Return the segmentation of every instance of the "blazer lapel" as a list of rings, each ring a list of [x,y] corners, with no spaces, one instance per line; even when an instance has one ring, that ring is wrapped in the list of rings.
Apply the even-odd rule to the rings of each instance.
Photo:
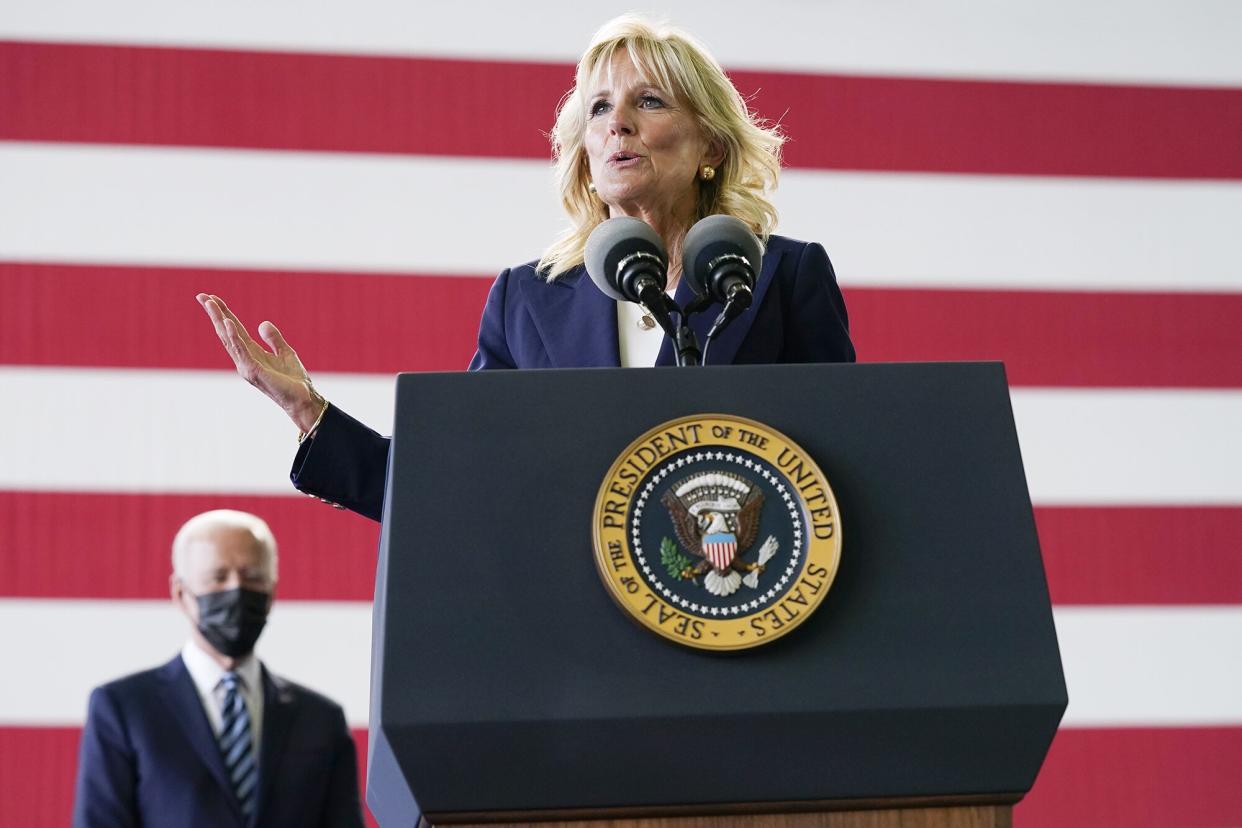
[[[256,824],[263,824],[273,782],[280,772],[280,764],[285,753],[284,749],[296,718],[298,703],[297,696],[284,681],[272,676],[265,667],[261,667],[264,699],[260,753],[259,759],[260,787],[256,810]]]
[[[165,692],[159,695],[171,709],[173,716],[195,752],[221,787],[240,824],[242,817],[240,808],[226,771],[217,741],[196,688],[179,654],[159,670],[159,680],[165,685]]]
[[[526,280],[521,281],[522,292],[552,367],[614,367],[620,364],[617,325],[616,303],[597,288],[582,267],[577,267],[550,284]]]
[[[714,365],[732,364],[742,343],[747,335],[759,308],[772,282],[782,253],[765,253],[755,287],[751,306],[730,324],[712,343],[707,353],[709,364]],[[706,344],[706,336],[715,320],[723,309],[722,304],[714,303],[690,318],[690,325],[696,336],[701,349]],[[672,343],[666,335],[660,350],[656,366],[671,366],[676,364]],[[674,298],[679,306],[684,307],[692,301],[695,295],[684,277],[679,282]]]

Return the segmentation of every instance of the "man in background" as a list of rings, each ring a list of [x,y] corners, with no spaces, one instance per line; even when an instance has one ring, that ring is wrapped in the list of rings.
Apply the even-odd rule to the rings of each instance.
[[[190,623],[191,635],[179,654],[163,666],[117,680],[93,690],[81,743],[73,823],[81,828],[145,825],[222,826],[362,826],[355,749],[340,706],[317,693],[271,674],[252,652],[272,605],[277,576],[277,548],[270,529],[260,518],[243,512],[216,510],[193,517],[179,530],[173,544],[171,598]]]

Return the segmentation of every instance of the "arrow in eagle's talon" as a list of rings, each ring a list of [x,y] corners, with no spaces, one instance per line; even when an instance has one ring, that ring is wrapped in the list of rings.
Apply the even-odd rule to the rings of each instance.
[[[769,561],[776,553],[779,547],[779,543],[774,536],[769,536],[761,547],[758,559],[758,563],[761,567]]]

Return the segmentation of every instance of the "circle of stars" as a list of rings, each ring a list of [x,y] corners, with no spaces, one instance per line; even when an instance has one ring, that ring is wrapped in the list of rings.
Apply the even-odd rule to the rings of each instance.
[[[803,523],[801,511],[784,478],[770,470],[766,465],[743,454],[723,451],[698,451],[693,453],[686,452],[662,466],[649,478],[640,492],[633,508],[631,531],[632,544],[638,565],[652,588],[670,602],[688,611],[704,617],[728,617],[748,614],[767,604],[785,591],[785,586],[798,570],[803,547]],[[641,542],[641,519],[648,500],[656,488],[665,478],[693,462],[708,462],[712,461],[734,463],[752,472],[765,480],[776,490],[789,514],[792,525],[793,547],[788,564],[775,585],[750,600],[731,607],[708,607],[676,594],[661,581],[653,565],[647,561]]]

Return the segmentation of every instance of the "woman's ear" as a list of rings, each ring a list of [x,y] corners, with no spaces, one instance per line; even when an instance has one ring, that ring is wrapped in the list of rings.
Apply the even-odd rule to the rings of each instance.
[[[715,138],[709,138],[708,145],[702,163],[710,165],[719,168],[723,162],[725,155],[725,150],[723,142]]]

